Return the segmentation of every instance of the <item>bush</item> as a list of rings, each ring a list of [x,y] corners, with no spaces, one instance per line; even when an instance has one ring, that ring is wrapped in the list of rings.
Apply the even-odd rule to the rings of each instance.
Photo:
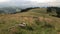
[[[47,13],[51,13],[54,17],[54,14],[58,17],[60,17],[60,8],[56,7],[48,7],[47,9]],[[56,14],[57,14],[58,15],[56,15]]]

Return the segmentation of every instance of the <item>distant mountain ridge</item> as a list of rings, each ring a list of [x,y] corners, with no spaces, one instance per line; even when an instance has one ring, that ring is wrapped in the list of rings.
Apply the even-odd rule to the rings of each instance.
[[[4,8],[0,8],[0,13],[15,13],[13,12],[21,11],[21,8],[15,7],[2,7]]]

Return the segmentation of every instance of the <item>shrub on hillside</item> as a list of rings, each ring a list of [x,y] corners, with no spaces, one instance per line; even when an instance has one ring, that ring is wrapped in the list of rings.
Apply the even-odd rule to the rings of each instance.
[[[48,7],[47,9],[47,13],[52,13],[52,11],[54,15],[56,12],[57,15],[55,16],[60,17],[60,8],[58,7]]]

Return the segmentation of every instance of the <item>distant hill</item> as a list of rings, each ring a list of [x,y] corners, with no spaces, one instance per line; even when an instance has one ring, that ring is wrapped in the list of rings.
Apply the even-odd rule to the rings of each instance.
[[[0,8],[0,13],[9,13],[20,12],[21,10],[21,8],[15,7],[3,7],[5,8]]]
[[[38,7],[33,7],[25,8],[13,7],[2,7],[4,8],[0,8],[0,14],[4,13],[7,14],[11,14],[19,12],[23,12],[27,11],[31,9],[40,8]]]

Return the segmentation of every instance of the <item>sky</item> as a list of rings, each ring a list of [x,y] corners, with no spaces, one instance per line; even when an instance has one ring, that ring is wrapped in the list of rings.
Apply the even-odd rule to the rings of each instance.
[[[38,7],[36,6],[40,7],[44,7],[51,6],[55,6],[60,7],[60,0],[0,0],[0,6],[19,6],[28,7],[32,7],[30,6],[34,7]]]

